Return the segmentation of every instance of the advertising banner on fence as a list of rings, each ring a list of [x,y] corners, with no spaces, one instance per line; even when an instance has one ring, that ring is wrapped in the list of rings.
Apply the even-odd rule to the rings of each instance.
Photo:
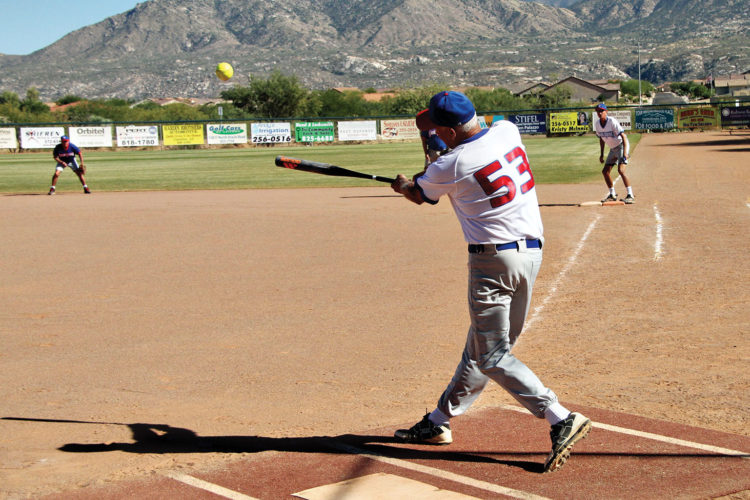
[[[335,139],[334,122],[299,122],[295,124],[295,141],[302,143],[325,142],[333,142]]]
[[[417,139],[420,137],[420,133],[413,118],[407,118],[409,119],[387,120],[381,120],[381,137],[386,140],[407,139]]]
[[[726,107],[721,110],[721,124],[723,127],[730,126],[746,126],[750,125],[750,106],[737,106],[735,107]]]
[[[25,149],[43,148],[52,149],[60,142],[60,137],[66,133],[63,127],[21,127],[21,147]]]
[[[247,129],[247,125],[244,123],[223,123],[221,124],[207,124],[206,128],[207,134],[207,144],[245,144],[248,142]]]
[[[718,109],[714,107],[699,107],[695,108],[681,108],[677,110],[677,126],[680,128],[710,128],[717,127],[719,123]]]
[[[154,125],[142,126],[136,126],[116,126],[116,142],[118,147],[131,147],[154,146],[159,146],[159,141],[158,126]]]
[[[542,113],[537,114],[511,114],[508,116],[508,120],[515,124],[518,128],[521,134],[546,134],[547,130],[546,123],[546,115]]]
[[[79,147],[112,147],[112,130],[111,126],[87,126],[83,127],[69,127],[69,136],[72,143]]]
[[[674,109],[635,109],[635,129],[640,130],[667,130],[675,128],[675,124]]]
[[[626,132],[632,129],[632,118],[630,110],[608,110],[608,116],[609,116],[617,120],[621,125]],[[592,120],[599,119],[594,111],[592,114]]]
[[[163,136],[164,140],[164,145],[193,145],[204,144],[203,125],[201,124],[169,124],[167,125],[162,125]]]
[[[272,143],[291,143],[291,124],[286,122],[280,122],[278,123],[255,123],[251,124],[251,142],[255,144]]]
[[[338,133],[339,141],[373,141],[377,139],[376,121],[344,121],[338,122]]]
[[[0,128],[0,149],[17,149],[18,145],[15,128]]]
[[[550,132],[554,134],[557,133],[571,133],[586,132],[590,130],[590,121],[586,112],[555,112],[550,114]]]

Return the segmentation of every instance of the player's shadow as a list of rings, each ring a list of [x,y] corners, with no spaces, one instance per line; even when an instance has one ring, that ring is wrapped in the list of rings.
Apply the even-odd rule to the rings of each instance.
[[[80,443],[69,443],[59,447],[60,451],[74,453],[98,453],[116,451],[139,454],[212,453],[256,453],[268,451],[307,453],[362,455],[373,455],[406,460],[420,459],[462,462],[500,464],[520,468],[529,472],[543,473],[542,463],[523,460],[498,459],[490,457],[495,452],[446,451],[441,447],[431,446],[418,449],[388,445],[400,443],[392,437],[386,436],[348,434],[336,436],[320,436],[277,438],[258,436],[200,436],[191,430],[162,424],[93,422],[84,421],[3,417],[2,420],[15,420],[36,422],[117,425],[127,426],[132,434],[132,442]],[[525,453],[511,455],[540,455]]]

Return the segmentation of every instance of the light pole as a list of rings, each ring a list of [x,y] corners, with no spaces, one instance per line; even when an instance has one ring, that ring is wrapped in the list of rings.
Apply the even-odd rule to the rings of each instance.
[[[639,106],[642,106],[641,82],[641,69],[640,48],[640,43],[638,43],[638,78],[639,100]]]

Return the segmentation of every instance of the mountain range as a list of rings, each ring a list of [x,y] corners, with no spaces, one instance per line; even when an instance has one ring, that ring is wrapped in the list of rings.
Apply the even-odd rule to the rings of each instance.
[[[297,77],[304,86],[313,89],[334,87],[391,88],[440,84],[448,86],[491,86],[519,90],[541,81],[551,82],[569,76],[590,79],[624,79],[641,77],[655,84],[744,72],[750,70],[750,3],[746,0],[547,0],[431,0],[299,0],[290,3],[253,0],[148,0],[127,11],[71,33],[54,43],[27,56],[0,55],[0,91],[11,90],[21,95],[34,86],[45,100],[73,94],[88,98],[213,97],[236,84],[247,85],[249,75],[264,77],[274,70]],[[217,63],[228,61],[235,67],[235,77],[224,84],[212,74]]]

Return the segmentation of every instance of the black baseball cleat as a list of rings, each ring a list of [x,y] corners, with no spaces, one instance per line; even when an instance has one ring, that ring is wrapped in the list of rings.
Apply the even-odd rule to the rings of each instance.
[[[91,192],[89,188],[87,187],[85,188],[84,189],[84,193],[87,194],[91,194]]]
[[[588,434],[592,425],[590,419],[578,413],[571,413],[568,417],[559,423],[552,426],[550,433],[552,444],[552,450],[544,466],[544,472],[552,472],[557,470],[563,466],[569,458],[572,447],[579,440],[585,438]]]
[[[608,194],[608,196],[601,200],[603,202],[601,203],[612,201],[617,201],[617,195],[615,194]]]
[[[635,203],[635,201],[633,195],[628,194],[622,201],[626,204],[631,204]]]
[[[404,442],[422,444],[438,444],[440,445],[452,443],[452,435],[449,424],[438,426],[432,423],[429,419],[429,413],[427,413],[422,420],[409,429],[399,429],[393,434],[396,438]]]

